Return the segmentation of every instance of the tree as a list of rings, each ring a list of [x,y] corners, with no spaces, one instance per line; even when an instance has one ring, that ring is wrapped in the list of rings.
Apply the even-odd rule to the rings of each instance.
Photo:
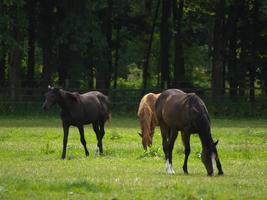
[[[259,4],[258,0],[254,0],[253,3],[252,14],[251,19],[251,30],[253,30],[252,34],[251,49],[251,59],[252,63],[250,63],[249,68],[249,98],[251,102],[255,101],[255,86],[256,72],[256,68],[259,63],[258,54],[258,18],[259,8]]]
[[[212,88],[212,93],[213,97],[222,96],[224,93],[224,74],[225,54],[225,0],[218,0],[216,6],[216,10],[215,21],[213,39],[213,49],[212,70],[212,80],[211,84]]]
[[[23,1],[17,1],[6,6],[8,6],[9,14],[9,27],[8,31],[11,36],[11,40],[12,40],[11,44],[9,47],[9,71],[8,69],[9,76],[9,80],[10,92],[11,102],[15,102],[18,99],[21,86],[21,65],[23,54],[23,44],[25,35],[26,19],[24,6],[25,6]]]
[[[170,40],[169,21],[170,14],[171,8],[171,0],[162,0],[162,12],[160,30],[160,55],[161,75],[161,88],[165,88],[169,87],[169,56]]]
[[[227,21],[227,26],[226,24],[227,30],[227,39],[229,39],[228,62],[228,72],[230,91],[230,95],[234,97],[237,96],[238,82],[239,73],[237,60],[237,43],[238,37],[237,39],[238,23],[237,25],[240,15],[240,11],[242,8],[241,2],[239,1],[235,1],[230,7],[230,12]]]
[[[40,46],[42,50],[42,61],[43,59],[42,66],[43,64],[42,73],[42,83],[43,87],[47,87],[48,84],[51,84],[52,75],[55,67],[56,67],[55,56],[56,42],[56,38],[57,32],[56,34],[58,20],[57,19],[58,10],[58,6],[55,1],[51,0],[48,0],[44,1],[40,1],[39,5],[38,6],[38,14],[37,19],[38,23],[37,30],[37,35],[38,43]]]
[[[146,89],[147,87],[148,74],[149,66],[149,62],[151,51],[153,39],[154,31],[155,31],[156,21],[158,16],[158,12],[160,4],[160,0],[158,0],[157,3],[155,12],[152,23],[152,26],[148,26],[151,27],[151,30],[147,31],[149,36],[149,37],[146,42],[148,43],[148,46],[146,51],[145,52],[145,56],[143,66],[143,89]],[[146,7],[148,11],[145,12],[147,16],[147,20],[149,20],[149,16],[151,7],[152,0],[151,2],[150,0],[146,2],[148,2]]]
[[[182,41],[181,27],[183,14],[184,2],[184,0],[179,0],[179,7],[177,4],[177,0],[173,0],[173,19],[175,34],[175,43],[174,62],[174,79],[173,86],[177,88],[184,86],[185,76],[184,57],[184,55]]]
[[[28,58],[27,77],[27,81],[26,85],[29,87],[35,86],[34,85],[34,77],[35,59],[35,49],[36,31],[36,16],[37,12],[36,7],[37,2],[34,0],[28,0],[27,3],[26,7],[27,5],[28,27]]]

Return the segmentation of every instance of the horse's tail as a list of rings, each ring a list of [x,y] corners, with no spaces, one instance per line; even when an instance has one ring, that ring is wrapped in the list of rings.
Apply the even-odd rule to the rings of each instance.
[[[111,103],[109,99],[106,95],[100,94],[102,95],[97,95],[98,98],[102,106],[102,110],[105,120],[111,120]]]

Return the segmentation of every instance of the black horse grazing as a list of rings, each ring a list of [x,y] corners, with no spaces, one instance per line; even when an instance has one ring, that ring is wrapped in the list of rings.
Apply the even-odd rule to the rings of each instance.
[[[110,113],[110,103],[108,97],[98,91],[94,91],[82,94],[74,92],[69,92],[62,89],[52,87],[48,86],[48,91],[45,95],[46,97],[45,101],[42,106],[45,111],[49,109],[53,105],[57,103],[61,108],[61,117],[63,124],[64,135],[63,142],[63,146],[62,159],[65,159],[66,155],[66,148],[68,139],[69,129],[70,125],[75,126],[79,129],[80,135],[80,141],[84,147],[86,156],[89,156],[89,151],[87,150],[86,143],[84,136],[84,129],[83,125],[92,123],[94,131],[97,137],[98,142],[97,146],[97,150],[99,149],[100,153],[103,153],[102,140],[105,133],[104,126],[105,122],[109,119]]]
[[[157,100],[155,105],[156,109],[156,113],[158,118],[162,136],[163,142],[163,149],[165,154],[166,164],[166,169],[168,174],[174,174],[174,171],[172,167],[172,152],[174,145],[176,139],[179,131],[181,131],[182,137],[183,142],[185,147],[185,158],[183,168],[185,174],[188,174],[187,166],[187,162],[190,151],[190,133],[198,133],[202,144],[202,149],[201,158],[209,176],[213,175],[213,168],[212,159],[216,159],[216,164],[219,172],[218,175],[223,175],[222,167],[219,158],[216,147],[218,141],[214,143],[211,135],[210,120],[208,112],[204,103],[196,94],[192,93],[184,93],[183,91],[176,89],[170,89],[161,93]]]

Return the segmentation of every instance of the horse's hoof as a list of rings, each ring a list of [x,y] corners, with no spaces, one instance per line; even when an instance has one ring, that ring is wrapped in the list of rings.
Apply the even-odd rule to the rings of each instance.
[[[174,171],[170,171],[168,172],[167,170],[167,174],[170,175],[174,175],[176,173]]]
[[[212,172],[211,174],[207,174],[208,178],[209,177],[215,176],[214,175]]]
[[[100,153],[98,146],[95,150],[95,154],[94,155],[95,157],[101,154]]]
[[[184,175],[188,175],[190,174],[186,171],[184,171]]]
[[[61,160],[65,160],[65,157],[61,157]]]
[[[223,176],[225,174],[223,172],[219,172],[218,174],[219,176]]]
[[[167,174],[171,175],[175,174],[175,171],[171,168],[167,168],[169,169],[166,169]]]

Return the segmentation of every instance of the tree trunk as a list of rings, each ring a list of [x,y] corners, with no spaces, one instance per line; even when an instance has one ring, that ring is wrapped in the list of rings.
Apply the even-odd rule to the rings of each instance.
[[[212,96],[215,97],[219,97],[223,95],[224,93],[224,89],[223,91],[224,85],[224,74],[225,45],[225,36],[224,32],[225,26],[225,0],[218,0],[216,7],[215,25],[214,28],[213,46],[213,50],[212,71]]]
[[[239,64],[238,68],[239,68],[238,87],[238,92],[239,96],[243,97],[245,95],[246,85],[246,76],[247,68],[248,62],[247,64],[248,52],[248,36],[247,32],[249,31],[248,20],[248,18],[245,7],[245,0],[243,0],[241,1],[240,17],[240,22],[241,20],[240,27],[240,31],[239,35],[240,41],[240,47],[241,51],[239,60]]]
[[[96,81],[96,89],[98,89],[100,91],[105,92],[106,86],[106,73],[107,73],[105,69],[106,69],[106,65],[108,65],[104,62],[106,61],[100,61],[96,63],[101,66],[99,68],[99,65],[96,69],[96,75],[95,73]]]
[[[59,48],[59,61],[58,68],[59,84],[61,87],[66,88],[68,87],[68,75],[69,70],[71,67],[71,59],[72,55],[68,45],[64,44],[66,45],[61,45]]]
[[[177,1],[178,0],[173,0],[173,18],[175,29],[175,45],[174,64],[174,79],[173,86],[176,88],[180,88],[184,86],[185,77],[184,58],[183,47],[182,42],[181,25],[183,14],[184,0],[180,0],[179,2],[179,6],[178,8]]]
[[[58,27],[60,23],[59,20],[58,12],[55,12],[55,8],[59,7],[57,6],[58,2],[56,1],[51,0],[47,0],[45,1],[39,1],[38,10],[38,16],[37,14],[38,20],[38,26],[36,26],[38,30],[37,30],[39,34],[37,39],[42,49],[43,66],[42,73],[42,86],[46,88],[48,84],[51,84],[52,78],[52,73],[55,71],[58,66],[59,59],[56,59],[55,46],[57,43],[55,38],[57,34]]]
[[[148,42],[148,47],[145,54],[143,69],[143,89],[146,89],[147,87],[148,72],[149,66],[149,60],[151,52],[152,45],[154,32],[156,24],[156,21],[158,16],[158,12],[160,4],[160,0],[158,0],[156,7],[155,13],[152,26],[150,31],[149,38],[147,42]]]
[[[35,58],[35,39],[36,21],[36,3],[34,0],[30,0],[28,6],[28,19],[29,23],[28,30],[28,63],[27,76],[27,80],[26,85],[29,87],[33,87],[34,85],[34,76]]]
[[[171,4],[171,0],[163,0],[162,3],[162,13],[160,31],[160,51],[161,75],[161,88],[165,88],[169,87],[169,56],[170,40],[169,21]]]
[[[21,72],[20,74],[22,57],[23,53],[22,48],[24,40],[24,33],[23,24],[20,24],[24,21],[20,18],[26,17],[21,13],[22,7],[17,5],[12,5],[9,12],[13,14],[12,18],[12,22],[13,22],[9,27],[9,32],[14,41],[14,43],[9,53],[9,72],[8,70],[9,76],[10,95],[11,105],[13,108],[14,104],[14,103],[20,99],[19,92],[20,94],[21,82]],[[18,15],[21,14],[23,15]]]
[[[267,95],[267,59],[265,58],[263,58],[261,64],[262,62],[261,67],[261,78],[262,82],[263,94]]]
[[[51,49],[50,49],[47,47],[43,47],[42,56],[43,54],[43,61],[42,78],[42,85],[46,87],[47,85],[51,84],[52,68],[52,54]]]
[[[238,92],[239,96],[243,97],[245,95],[246,83],[246,75],[247,65],[246,60],[248,56],[246,49],[245,41],[241,39],[241,50],[239,62],[239,69],[238,86]]]
[[[249,93],[249,98],[251,102],[255,101],[255,86],[256,72],[256,68],[258,61],[257,55],[258,35],[257,37],[258,31],[258,18],[259,8],[259,4],[258,0],[254,0],[253,4],[252,15],[252,19],[251,30],[253,30],[252,34],[251,53],[252,59],[252,63],[250,63],[249,70],[249,88],[250,86]]]
[[[18,22],[16,18],[15,20],[14,18],[15,24],[11,29],[11,34],[14,39],[16,42],[16,47],[14,47],[10,54],[9,59],[10,57],[9,72],[9,81],[11,102],[14,103],[17,99],[18,101],[18,96],[20,91],[21,83],[21,76],[20,72],[22,56],[22,51],[19,44],[20,44],[23,38],[22,35],[22,33],[17,22]]]
[[[2,88],[5,84],[6,78],[6,53],[5,48],[3,42],[2,43],[0,46],[0,50],[1,48],[0,53],[1,53],[0,58],[0,85]]]
[[[88,68],[88,74],[89,72],[88,76],[89,74],[88,83],[88,87],[89,89],[93,89],[94,87],[94,69],[92,65],[92,63]]]
[[[107,51],[108,69],[106,73],[105,83],[105,87],[106,89],[110,88],[111,75],[113,70],[112,53],[112,24],[113,6],[113,0],[108,0],[108,6],[106,20],[107,28],[106,35],[108,47]]]
[[[237,23],[240,15],[239,10],[241,9],[239,0],[235,2],[235,3],[230,6],[230,13],[227,22],[227,39],[229,39],[229,44],[228,63],[228,72],[230,91],[230,96],[235,97],[237,96],[238,82],[238,76],[239,78],[237,63],[237,52],[236,54],[237,46]]]
[[[115,56],[114,71],[114,75],[113,80],[114,78],[114,84],[113,88],[115,89],[117,88],[117,84],[118,70],[119,60],[119,56],[120,40],[120,33],[121,27],[120,22],[120,18],[119,18],[116,25],[116,37],[115,52]]]

